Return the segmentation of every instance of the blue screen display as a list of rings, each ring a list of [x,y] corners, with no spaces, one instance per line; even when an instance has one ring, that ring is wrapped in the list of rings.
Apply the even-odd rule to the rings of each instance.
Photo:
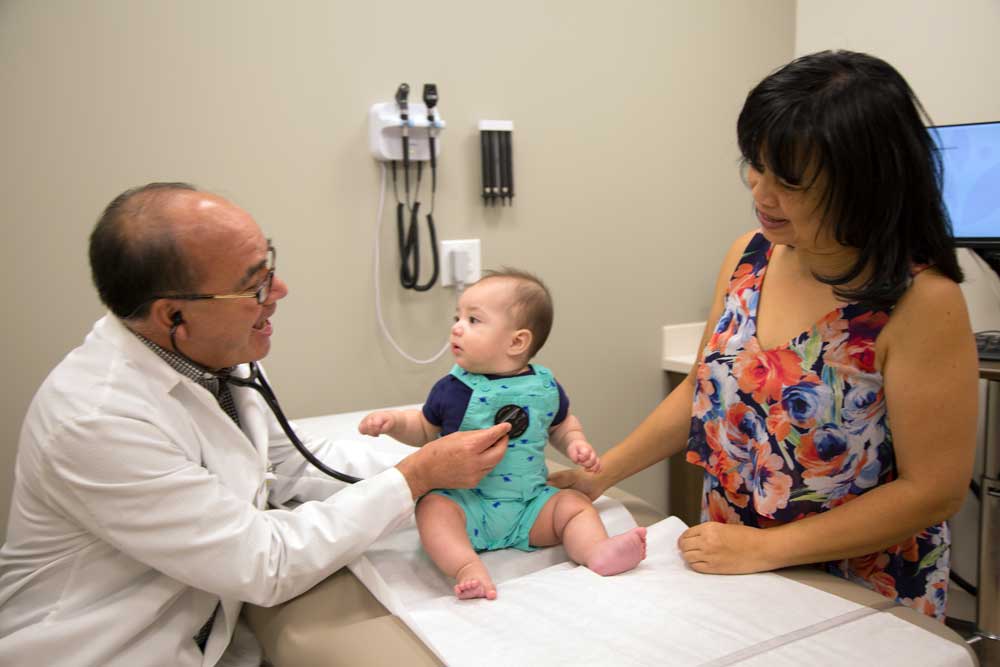
[[[940,150],[943,164],[943,198],[952,223],[956,243],[962,245],[974,240],[982,240],[989,244],[1000,243],[1000,122],[939,126],[929,129]]]

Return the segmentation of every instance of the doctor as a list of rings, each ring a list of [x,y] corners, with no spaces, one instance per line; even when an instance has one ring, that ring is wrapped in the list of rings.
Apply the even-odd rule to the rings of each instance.
[[[291,445],[258,393],[221,382],[203,371],[230,369],[267,356],[277,302],[287,294],[287,286],[274,272],[272,247],[250,215],[230,202],[186,185],[159,183],[127,191],[111,202],[90,237],[90,265],[99,295],[110,311],[46,379],[29,407],[20,438],[7,540],[0,551],[0,664],[89,665],[183,665],[260,664],[259,648],[238,615],[244,601],[268,607],[299,595],[347,563],[412,513],[415,499],[434,487],[471,487],[504,456],[507,424],[435,440],[388,470],[347,488],[313,470]],[[267,508],[293,499],[307,500],[294,511]],[[306,442],[323,459],[326,444]],[[193,294],[211,296],[194,300],[175,297]]]

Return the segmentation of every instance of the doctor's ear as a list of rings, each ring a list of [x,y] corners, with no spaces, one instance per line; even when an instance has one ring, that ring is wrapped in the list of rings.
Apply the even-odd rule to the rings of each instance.
[[[158,299],[150,306],[149,324],[155,328],[165,332],[175,333],[182,325],[186,324],[182,311],[176,307],[177,303],[166,299]]]

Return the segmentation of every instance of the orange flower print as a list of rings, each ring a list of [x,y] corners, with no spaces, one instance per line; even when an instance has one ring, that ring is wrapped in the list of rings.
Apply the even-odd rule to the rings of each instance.
[[[896,583],[894,577],[884,571],[876,571],[866,578],[876,592],[891,599],[897,598],[898,594],[896,588]]]
[[[888,314],[882,311],[870,311],[847,321],[847,336],[839,338],[835,344],[828,345],[823,357],[824,364],[842,370],[853,372],[871,372],[875,370],[875,344],[877,335],[888,320]]]
[[[844,470],[851,462],[851,452],[848,445],[847,435],[840,429],[831,425],[826,425],[801,436],[800,444],[795,451],[795,459],[806,469],[803,473],[803,478],[830,478],[836,476]]]
[[[742,522],[739,516],[733,508],[723,497],[718,491],[712,490],[708,496],[708,505],[707,510],[708,520],[713,522],[735,524],[741,524]]]
[[[759,298],[773,247],[761,233],[749,242],[728,285],[723,312],[707,345],[695,374],[695,390],[686,459],[705,469],[701,503],[703,520],[769,528],[833,510],[874,488],[898,478],[882,375],[875,365],[876,342],[891,312],[858,302],[844,303],[787,344],[764,351],[755,335]],[[898,544],[864,556],[827,562],[821,565],[828,572],[859,583],[930,616],[943,619],[947,600],[950,537],[947,523],[939,523]]]
[[[731,446],[726,449],[733,455],[744,460],[749,460],[749,452],[751,448],[762,442],[767,442],[768,438],[765,426],[759,415],[750,407],[742,403],[737,403],[728,409],[725,416],[726,442]]]
[[[825,345],[829,348],[841,346],[848,336],[848,322],[842,316],[842,311],[838,309],[830,313],[826,316],[817,324],[816,329],[817,333]]]
[[[768,443],[757,444],[754,454],[754,475],[751,485],[755,511],[764,516],[773,517],[776,510],[787,506],[792,482],[792,478],[781,470],[784,464],[782,457],[772,452]]]
[[[857,576],[867,580],[876,572],[885,568],[889,561],[888,555],[884,552],[876,552],[862,556],[849,559],[849,569],[854,572]]]
[[[911,562],[916,562],[920,560],[919,548],[916,535],[901,543],[892,547],[887,550],[889,554],[899,554],[905,560]]]
[[[778,442],[784,441],[789,436],[791,429],[791,423],[787,414],[782,407],[781,403],[775,403],[770,406],[766,424],[769,432],[773,434]]]
[[[769,403],[779,400],[784,386],[796,384],[802,376],[801,359],[794,351],[786,349],[777,349],[766,351],[744,351],[735,358],[733,368],[740,390],[751,395],[759,403]]]

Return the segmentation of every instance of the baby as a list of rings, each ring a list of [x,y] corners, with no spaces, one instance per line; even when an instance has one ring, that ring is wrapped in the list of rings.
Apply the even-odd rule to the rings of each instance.
[[[496,588],[477,552],[511,547],[525,551],[562,543],[571,559],[602,575],[614,575],[634,568],[646,555],[646,528],[639,527],[609,538],[598,514],[586,496],[574,490],[561,490],[547,485],[548,472],[542,452],[547,440],[585,471],[598,472],[602,463],[585,437],[579,420],[569,412],[568,398],[547,368],[529,362],[547,340],[553,318],[552,300],[546,286],[531,274],[511,269],[487,273],[461,295],[451,336],[451,347],[456,363],[449,375],[436,382],[421,410],[379,411],[367,415],[358,426],[361,433],[374,436],[385,434],[414,447],[458,430],[483,429],[505,420],[512,423],[507,454],[475,489],[434,490],[417,502],[416,519],[422,543],[435,564],[456,582],[454,589],[457,598],[497,598]]]

